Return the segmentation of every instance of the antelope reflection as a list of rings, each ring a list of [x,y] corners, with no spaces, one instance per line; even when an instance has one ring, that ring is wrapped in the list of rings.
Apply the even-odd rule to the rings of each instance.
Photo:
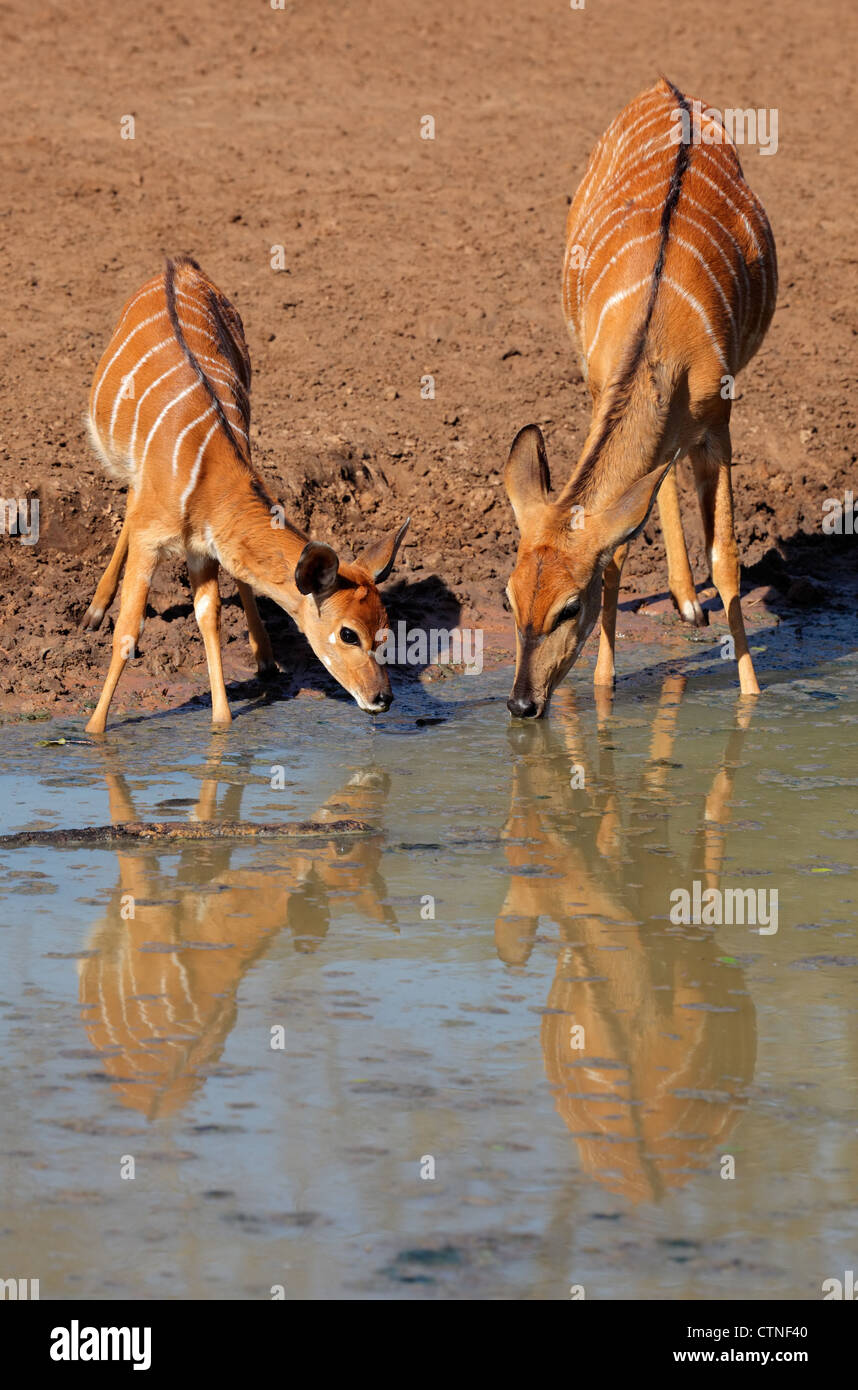
[[[755,1012],[740,969],[719,963],[717,957],[736,946],[737,936],[718,943],[710,929],[669,926],[669,890],[696,877],[717,888],[724,856],[725,823],[749,713],[741,700],[722,760],[701,807],[672,804],[668,789],[670,760],[685,678],[671,676],[664,683],[653,727],[650,755],[635,796],[617,791],[608,723],[612,697],[600,701],[596,767],[587,764],[569,691],[555,721],[510,728],[514,761],[510,812],[504,833],[513,877],[496,926],[497,953],[508,964],[522,966],[529,958],[540,917],[558,925],[563,943],[541,1030],[545,1070],[555,1093],[558,1112],[575,1139],[583,1168],[607,1188],[634,1201],[654,1201],[704,1167],[735,1126],[744,1088],[752,1079],[756,1053]],[[667,831],[695,831],[686,855],[650,845],[651,838],[667,839]]]
[[[180,1111],[204,1082],[205,1070],[218,1060],[236,1018],[238,989],[244,976],[284,929],[291,932],[296,951],[314,951],[326,934],[337,903],[379,923],[395,924],[380,871],[381,839],[375,836],[296,845],[286,841],[259,846],[250,862],[231,869],[231,857],[242,847],[225,841],[180,843],[182,848],[117,850],[118,882],[104,918],[94,927],[89,944],[94,953],[80,967],[80,998],[85,1028],[121,1103],[154,1119]],[[356,773],[342,790],[324,804],[313,818],[322,821],[353,817],[377,824],[389,787],[387,775],[370,769]],[[217,759],[213,759],[191,816],[201,820],[239,819],[243,785],[229,782],[218,805]],[[120,772],[106,772],[112,822],[136,819],[128,784]]]

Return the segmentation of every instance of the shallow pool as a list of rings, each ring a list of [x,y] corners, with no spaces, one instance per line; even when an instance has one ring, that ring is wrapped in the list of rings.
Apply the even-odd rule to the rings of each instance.
[[[636,649],[612,704],[595,707],[587,671],[577,671],[541,725],[511,727],[504,705],[510,671],[413,688],[377,721],[336,700],[241,705],[231,732],[212,736],[204,709],[117,723],[102,744],[86,742],[79,723],[6,726],[0,778],[2,832],[133,819],[362,819],[376,833],[300,844],[0,849],[0,1044],[5,1059],[0,1147],[0,1277],[39,1278],[42,1298],[270,1298],[279,1285],[287,1298],[568,1298],[574,1285],[591,1298],[819,1298],[822,1281],[858,1267],[858,933],[856,929],[858,661],[851,656],[764,670],[765,694],[755,705],[740,702],[727,676]]]

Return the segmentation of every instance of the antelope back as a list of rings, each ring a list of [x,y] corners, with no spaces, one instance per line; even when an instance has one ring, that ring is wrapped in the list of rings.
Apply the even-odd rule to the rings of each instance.
[[[161,501],[183,504],[195,484],[206,448],[217,433],[227,440],[237,458],[249,465],[250,363],[239,314],[195,262],[187,258],[167,263],[165,271],[142,287],[126,304],[110,342],[96,370],[90,398],[89,425],[91,441],[108,470],[137,489],[154,472]]]
[[[727,374],[735,376],[759,347],[773,314],[778,283],[774,240],[763,208],[745,181],[735,148],[705,104],[684,96],[664,78],[629,104],[615,119],[597,144],[568,214],[562,292],[566,323],[579,342],[584,373],[597,397],[635,341],[661,360],[688,367],[692,395],[706,395]]]

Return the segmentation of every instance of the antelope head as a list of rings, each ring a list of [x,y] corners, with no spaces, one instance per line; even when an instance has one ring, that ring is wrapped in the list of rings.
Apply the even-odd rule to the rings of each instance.
[[[410,517],[395,533],[363,551],[351,564],[342,562],[331,546],[310,540],[305,546],[296,564],[294,581],[301,598],[296,620],[315,653],[332,675],[364,711],[386,712],[393,700],[387,669],[377,659],[379,635],[389,624],[378,586],[388,578],[409,523]]]
[[[600,613],[602,576],[615,551],[642,530],[670,464],[662,465],[633,484],[609,506],[591,511],[576,505],[568,490],[552,498],[548,462],[542,433],[536,425],[528,425],[515,437],[503,477],[520,533],[517,561],[506,590],[516,627],[516,666],[514,686],[507,704],[512,715],[521,718],[541,717],[546,712],[553,690],[575,662]]]

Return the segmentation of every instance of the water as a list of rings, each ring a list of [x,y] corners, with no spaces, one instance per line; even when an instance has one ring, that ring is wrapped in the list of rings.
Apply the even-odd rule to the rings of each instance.
[[[594,708],[587,671],[577,672],[542,725],[511,728],[504,707],[509,671],[415,688],[375,723],[338,700],[243,706],[229,735],[211,735],[204,709],[118,723],[102,746],[39,741],[83,736],[79,725],[25,724],[5,728],[0,780],[3,831],[138,819],[359,817],[378,834],[308,843],[0,849],[0,1044],[5,1061],[0,1144],[0,1277],[39,1277],[42,1298],[267,1298],[281,1285],[287,1297],[564,1299],[579,1284],[590,1298],[819,1298],[822,1281],[858,1267],[858,951],[856,901],[858,662],[853,655],[768,675],[764,699],[747,707],[718,672],[673,677],[641,648],[611,707]],[[671,893],[715,888],[777,891],[777,929],[671,922]]]

